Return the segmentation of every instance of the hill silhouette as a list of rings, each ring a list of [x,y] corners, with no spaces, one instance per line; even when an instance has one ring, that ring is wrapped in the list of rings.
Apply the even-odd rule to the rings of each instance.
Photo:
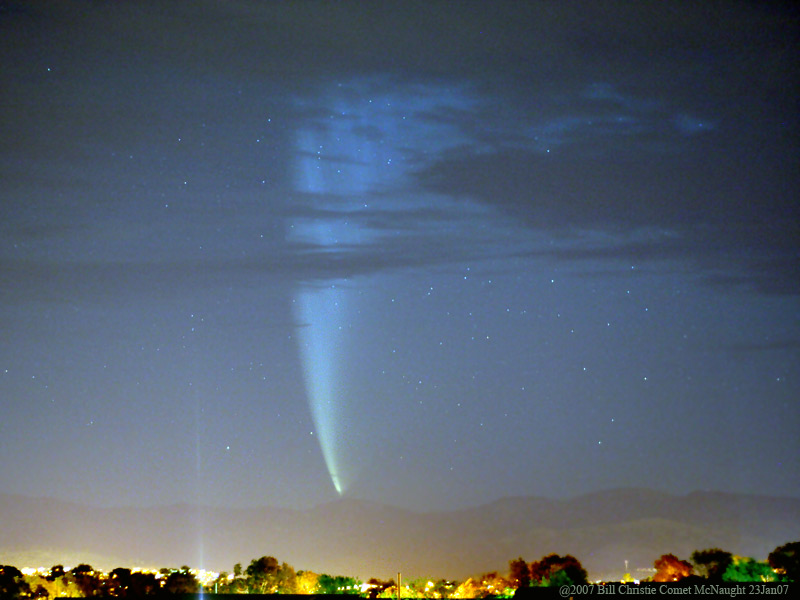
[[[735,554],[763,559],[777,546],[795,539],[800,528],[800,499],[708,492],[673,495],[642,489],[617,489],[561,500],[533,497],[506,498],[474,508],[422,513],[354,499],[343,499],[306,510],[279,508],[229,509],[182,504],[144,508],[97,508],[51,499],[0,494],[0,563],[23,567],[86,562],[106,571],[118,566],[176,567],[182,565],[230,572],[237,561],[246,566],[253,558],[269,554],[300,569],[361,577],[394,577],[398,571],[411,578],[422,577],[461,579],[494,569],[506,573],[509,560],[521,556],[530,562],[552,552],[577,556],[592,579],[621,577],[627,559],[630,571],[651,567],[655,559],[666,552],[687,558],[693,550],[718,546]]]

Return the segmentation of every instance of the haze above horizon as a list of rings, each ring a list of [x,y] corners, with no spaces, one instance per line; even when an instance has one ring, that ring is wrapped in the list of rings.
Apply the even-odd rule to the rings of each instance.
[[[0,492],[107,506],[189,503],[228,507],[313,507],[342,497],[423,511],[475,506],[506,496],[570,497],[610,488],[645,487],[680,495],[699,488],[800,498],[800,302],[797,13],[793,8],[737,2],[714,6],[697,3],[344,2],[73,3],[6,2],[0,10],[0,181],[0,400]]]

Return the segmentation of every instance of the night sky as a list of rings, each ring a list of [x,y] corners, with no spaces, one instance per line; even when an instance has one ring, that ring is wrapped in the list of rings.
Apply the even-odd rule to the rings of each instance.
[[[737,2],[82,2],[2,2],[0,15],[0,491],[106,506],[199,503],[217,506],[313,506],[345,496],[425,511],[470,506],[513,495],[564,497],[616,487],[644,487],[680,494],[699,489],[800,496],[800,165],[798,149],[798,14],[775,3]]]

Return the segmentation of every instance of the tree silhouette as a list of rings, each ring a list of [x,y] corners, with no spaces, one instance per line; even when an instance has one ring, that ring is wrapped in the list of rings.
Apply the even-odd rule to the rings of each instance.
[[[376,578],[372,578],[367,581],[368,586],[367,593],[367,597],[372,600],[376,599],[388,589],[395,587],[396,585],[393,579],[387,581],[383,581]]]
[[[722,580],[726,582],[769,582],[780,581],[782,576],[776,573],[765,560],[763,563],[752,558],[742,557],[735,557],[722,576]]]
[[[360,594],[360,582],[353,577],[339,576],[334,576],[323,574],[318,577],[317,582],[316,593],[325,595],[344,594]]]
[[[95,595],[99,590],[100,586],[94,570],[90,565],[81,563],[70,571],[70,575],[84,597],[89,597]]]
[[[541,585],[584,584],[588,582],[588,577],[587,573],[578,560],[571,555],[560,556],[556,554],[551,554],[544,557],[539,561],[530,564],[530,573],[531,581]]]
[[[529,587],[531,578],[529,566],[523,558],[521,556],[517,559],[509,561],[509,581],[512,587],[521,588]]]
[[[296,574],[293,567],[285,563],[279,563],[273,556],[264,556],[252,561],[245,571],[248,591],[252,593],[266,594],[283,593],[296,593],[297,587]]]
[[[664,554],[653,563],[657,573],[653,576],[653,581],[660,582],[669,582],[678,581],[693,574],[693,569],[689,562],[681,560],[672,554]]]
[[[112,570],[109,574],[104,586],[107,595],[118,597],[124,597],[128,595],[128,592],[131,586],[131,569],[119,567]]]
[[[283,561],[276,578],[277,592],[283,594],[297,594],[297,577],[294,568]]]
[[[180,570],[171,572],[168,576],[164,584],[164,589],[167,593],[176,594],[194,594],[200,591],[200,584],[194,575],[189,571],[188,567],[184,567]]]
[[[30,596],[31,591],[21,572],[16,567],[0,565],[0,598],[21,598]]]
[[[800,541],[796,542],[791,542],[778,547],[768,555],[768,562],[771,567],[790,581],[800,581]]]
[[[273,593],[272,587],[274,583],[274,579],[280,567],[279,563],[274,557],[268,556],[263,556],[258,559],[253,559],[245,571],[249,593],[261,593],[259,594]]]
[[[58,564],[51,567],[50,571],[46,578],[47,580],[52,582],[59,578],[63,577],[65,573],[63,565]]]
[[[434,593],[434,597],[444,599],[449,598],[454,591],[457,585],[455,582],[443,579],[440,579],[436,581],[435,580],[432,591]]]
[[[233,579],[228,586],[228,591],[231,593],[246,593],[247,589],[247,578],[243,570],[241,563],[236,563],[233,567]]]
[[[724,573],[733,560],[733,555],[729,552],[716,548],[699,551],[694,551],[690,557],[695,566],[696,573],[701,576],[714,581],[721,581]]]

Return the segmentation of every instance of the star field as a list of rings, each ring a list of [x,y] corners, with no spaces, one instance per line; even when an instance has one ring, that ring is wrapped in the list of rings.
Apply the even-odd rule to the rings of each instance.
[[[312,506],[344,495],[424,510],[468,506],[512,495],[567,496],[616,487],[645,487],[680,493],[701,489],[798,496],[800,318],[798,260],[796,61],[790,60],[798,19],[790,10],[734,2],[714,20],[693,3],[561,7],[517,4],[390,3],[368,9],[356,3],[75,4],[11,3],[1,11],[0,141],[0,399],[0,491],[111,506],[193,502],[224,506]]]

